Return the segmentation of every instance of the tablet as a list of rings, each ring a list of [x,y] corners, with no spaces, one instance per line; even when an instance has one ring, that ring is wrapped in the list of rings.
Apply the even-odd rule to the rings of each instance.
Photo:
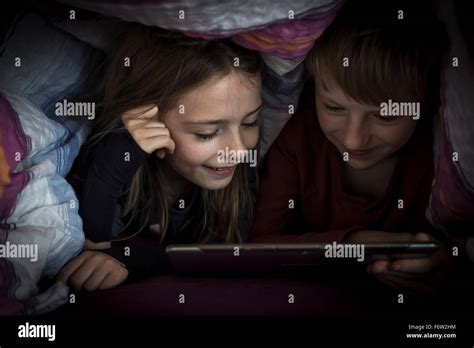
[[[220,276],[276,274],[298,271],[310,271],[319,269],[322,265],[340,263],[360,263],[366,261],[368,257],[380,255],[395,255],[399,257],[425,257],[439,248],[439,244],[435,242],[393,242],[389,243],[343,244],[334,243],[330,244],[206,244],[180,245],[170,245],[165,249],[176,274],[198,275],[215,274]]]

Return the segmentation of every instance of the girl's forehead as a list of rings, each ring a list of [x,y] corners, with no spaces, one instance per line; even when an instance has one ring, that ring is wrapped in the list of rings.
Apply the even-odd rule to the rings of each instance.
[[[240,117],[257,108],[261,103],[261,85],[259,80],[259,76],[251,77],[240,77],[235,74],[230,74],[218,79],[213,79],[189,91],[178,98],[177,108],[178,114],[183,115],[182,120],[188,122],[196,122],[205,119],[207,120]],[[252,78],[254,81],[247,81]]]

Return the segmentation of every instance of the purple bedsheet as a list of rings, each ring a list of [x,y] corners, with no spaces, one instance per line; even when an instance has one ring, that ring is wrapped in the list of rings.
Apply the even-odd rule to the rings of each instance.
[[[99,314],[125,316],[142,315],[160,315],[164,316],[185,315],[268,315],[272,316],[285,315],[337,316],[346,315],[360,311],[362,307],[360,300],[356,292],[324,286],[314,281],[298,279],[266,278],[261,279],[253,278],[201,278],[181,277],[174,275],[164,275],[150,278],[134,284],[123,285],[113,289],[81,294],[76,298],[76,303],[67,305],[69,311],[91,314]],[[184,294],[184,303],[180,303],[180,294]],[[290,303],[290,294],[294,295],[294,303]]]

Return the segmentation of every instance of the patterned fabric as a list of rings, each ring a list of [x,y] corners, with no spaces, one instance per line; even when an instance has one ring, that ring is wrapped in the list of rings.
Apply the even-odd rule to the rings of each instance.
[[[12,29],[0,61],[0,242],[6,249],[11,246],[37,247],[35,259],[22,257],[0,258],[0,294],[4,297],[3,301],[11,301],[14,307],[3,306],[1,313],[11,313],[15,308],[26,313],[40,313],[49,311],[66,302],[69,288],[60,282],[40,293],[37,283],[43,277],[54,277],[64,264],[79,253],[84,243],[82,221],[78,213],[78,203],[72,188],[64,178],[69,171],[89,130],[89,122],[72,118],[55,116],[55,103],[66,98],[72,98],[86,87],[89,75],[93,74],[103,54],[47,23],[38,15],[25,15]],[[15,66],[16,56],[21,58],[21,65]]]
[[[474,100],[471,95],[474,88],[474,57],[470,56],[459,23],[456,19],[454,4],[450,2],[439,1],[439,16],[445,22],[451,45],[448,60],[444,71],[441,95],[442,104],[440,110],[440,120],[435,126],[436,143],[435,148],[437,155],[434,160],[437,164],[435,178],[433,183],[431,201],[426,214],[434,226],[449,233],[466,232],[472,233],[474,221],[474,123],[472,118],[474,107]],[[454,63],[453,58],[457,58],[458,66]],[[474,250],[472,252],[474,261]]]
[[[276,76],[263,82],[263,98],[261,142],[258,150],[261,160],[292,114],[288,111],[290,107],[296,109],[302,89],[303,77],[301,63],[313,46],[314,42],[332,21],[344,0],[325,0],[289,2],[285,0],[259,1],[243,5],[240,0],[213,1],[188,0],[168,1],[161,0],[149,1],[122,1],[118,2],[81,0],[60,0],[64,3],[128,21],[183,32],[190,36],[208,39],[228,37],[241,46],[261,52],[266,64],[265,71]],[[298,71],[290,73],[294,68]]]

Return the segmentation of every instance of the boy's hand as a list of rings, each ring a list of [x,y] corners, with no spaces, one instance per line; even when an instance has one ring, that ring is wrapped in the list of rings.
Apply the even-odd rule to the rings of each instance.
[[[382,259],[375,258],[370,261],[367,267],[367,272],[373,275],[382,282],[394,288],[416,292],[433,292],[446,276],[450,261],[450,255],[447,248],[441,245],[439,249],[435,252],[422,258],[418,257],[410,258],[404,257],[402,258],[390,255],[382,255]],[[415,235],[404,233],[392,233],[380,231],[358,231],[353,233],[343,242],[351,243],[388,242],[400,241],[409,242],[416,242],[433,241],[432,237],[425,233],[419,233]]]
[[[86,250],[71,261],[62,268],[58,275],[58,280],[68,284],[73,288],[75,292],[80,292],[81,290],[92,291],[112,288],[117,286],[123,282],[128,276],[128,271],[123,264],[114,258],[102,252]]]
[[[446,277],[450,262],[450,255],[447,248],[442,245],[437,251],[423,258],[402,258],[390,260],[378,260],[370,263],[367,268],[368,273],[373,275],[381,281],[386,284],[401,290],[407,290],[413,292],[419,292],[430,293],[435,291],[437,287]],[[433,238],[425,233],[418,233],[413,237],[412,241],[420,242],[433,240]]]
[[[149,154],[155,151],[157,156],[162,159],[166,156],[167,153],[172,154],[175,148],[175,144],[171,138],[169,132],[164,123],[157,120],[158,106],[148,105],[129,110],[121,115],[122,122],[135,141],[140,147],[141,149]]]

